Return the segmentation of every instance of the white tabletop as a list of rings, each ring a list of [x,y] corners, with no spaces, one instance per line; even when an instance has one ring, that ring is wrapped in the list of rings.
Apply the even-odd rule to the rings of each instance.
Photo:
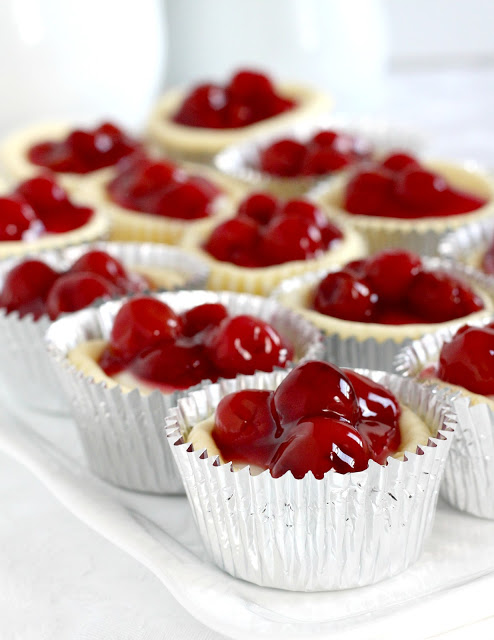
[[[0,452],[0,637],[5,640],[172,640],[221,640],[221,636],[210,631],[178,605],[157,579],[133,560],[92,531],[68,512],[23,468]],[[455,71],[413,72],[392,75],[385,91],[375,101],[374,114],[423,129],[430,134],[432,155],[473,158],[494,167],[494,68]],[[489,618],[466,630],[448,631],[439,637],[455,640],[473,632],[479,638],[493,636],[494,618]],[[73,449],[79,447],[74,433],[60,432],[60,422],[54,419],[52,436],[61,439]],[[357,105],[353,112],[363,113]]]

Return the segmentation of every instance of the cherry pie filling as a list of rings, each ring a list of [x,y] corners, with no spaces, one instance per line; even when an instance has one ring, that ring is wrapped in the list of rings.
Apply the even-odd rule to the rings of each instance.
[[[240,205],[235,218],[228,220],[216,227],[203,245],[203,249],[215,259],[244,267],[265,267],[297,260],[307,260],[319,258],[338,241],[343,238],[343,234],[339,228],[330,222],[318,208],[310,202],[302,200],[294,200],[283,202],[266,193],[255,193],[246,198]]]
[[[97,299],[113,297],[130,293],[138,293],[152,288],[152,284],[147,278],[135,273],[129,273],[119,261],[102,250],[94,250],[83,254],[66,272],[58,272],[42,261],[31,259],[21,262],[7,274],[0,296],[0,306],[6,309],[8,313],[16,310],[21,317],[31,313],[37,320],[44,314],[48,314],[51,320],[55,320],[62,313],[71,312],[87,307]]]
[[[341,170],[370,156],[371,149],[361,140],[344,133],[340,133],[330,130],[321,130],[304,143],[291,138],[286,138],[278,140],[261,150],[259,154],[258,163],[260,170],[273,176],[286,177],[319,176]]]
[[[471,314],[484,308],[483,300],[466,283],[442,270],[428,271],[422,264],[420,256],[401,249],[391,249],[380,252],[369,258],[350,262],[342,270],[330,273],[320,282],[314,293],[312,304],[313,309],[325,315],[351,321],[395,325],[445,322]]]
[[[401,442],[400,421],[401,409],[399,403],[392,393],[379,384],[355,372],[321,361],[309,361],[294,368],[275,391],[243,390],[224,396],[217,408],[212,436],[224,460],[253,465],[270,470],[272,477],[280,477],[290,470],[295,478],[303,478],[310,470],[318,480],[328,471],[332,469],[339,473],[357,472],[366,469],[371,459],[383,465],[387,457],[398,450]]]
[[[429,367],[423,373],[422,377],[426,378],[431,376],[436,377],[445,382],[460,386],[474,393],[486,396],[494,396],[494,323],[490,323],[485,326],[478,327],[469,325],[462,326],[451,339],[442,346],[437,367]]]
[[[485,205],[487,200],[472,193],[455,188],[441,175],[426,168],[414,157],[404,153],[394,153],[380,163],[370,163],[356,172],[349,181],[344,192],[342,206],[350,214],[406,219],[452,216],[471,212]]]
[[[91,130],[74,129],[65,139],[58,141],[45,141],[31,147],[28,152],[28,158],[30,162],[55,172],[85,174],[107,167],[115,165],[118,161],[137,150],[141,146],[112,123],[107,122]]]
[[[215,201],[220,194],[220,189],[208,179],[197,175],[190,175],[182,169],[168,161],[151,159],[143,154],[137,154],[117,164],[116,175],[106,187],[109,198],[121,207],[135,211],[149,213],[157,216],[185,220],[194,220],[204,218],[213,214]]]
[[[43,235],[65,233],[81,227],[88,223],[93,215],[93,210],[87,207],[77,206],[70,201],[65,191],[51,178],[47,176],[39,176],[20,183],[12,193],[0,197],[0,241],[33,241]]]
[[[108,376],[112,377],[126,370],[140,380],[166,392],[189,388],[207,379],[215,381],[220,377],[230,378],[240,374],[253,374],[256,370],[271,371],[276,367],[284,367],[293,357],[292,347],[271,325],[258,318],[248,315],[231,316],[223,305],[214,303],[201,304],[180,314],[176,313],[165,303],[151,297],[136,297],[124,304],[116,315],[108,344],[99,358],[99,365]]]
[[[178,110],[172,118],[173,122],[191,127],[218,129],[228,129],[244,127],[277,115],[292,109],[296,106],[296,102],[283,97],[277,93],[271,81],[266,75],[249,70],[241,70],[235,74],[227,85],[223,86],[215,84],[202,84],[194,88],[185,98]]]

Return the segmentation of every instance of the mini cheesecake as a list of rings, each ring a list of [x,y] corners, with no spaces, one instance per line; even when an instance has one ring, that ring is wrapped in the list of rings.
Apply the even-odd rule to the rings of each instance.
[[[117,167],[103,170],[93,180],[88,180],[81,190],[81,195],[96,208],[104,210],[111,219],[111,239],[119,241],[129,241],[160,242],[170,244],[180,244],[185,233],[190,229],[201,228],[211,220],[220,220],[230,215],[231,208],[243,193],[243,188],[233,184],[232,180],[212,168],[188,163],[174,164],[165,159],[143,154],[135,154],[128,159],[123,160]]]
[[[487,218],[493,214],[494,184],[488,175],[467,165],[456,164],[439,161],[421,161],[403,152],[387,156],[380,163],[371,163],[325,184],[321,184],[309,194],[319,205],[351,223],[368,238],[370,250],[375,251],[391,246],[401,247],[431,255],[436,252],[439,240],[447,232],[476,220]]]
[[[157,144],[174,157],[200,161],[209,159],[222,149],[238,142],[281,129],[293,123],[328,110],[331,103],[326,95],[314,89],[299,85],[287,84],[273,85],[265,75],[250,71],[240,71],[234,75],[228,85],[222,87],[218,85],[201,85],[190,92],[178,89],[169,90],[158,102],[150,118],[148,130],[150,140]]]
[[[183,246],[205,259],[211,269],[209,288],[242,291],[265,295],[270,293],[281,281],[292,276],[319,269],[365,255],[367,247],[361,236],[348,225],[335,223],[313,204],[304,200],[281,201],[266,193],[256,193],[250,195],[241,202],[235,212],[235,217],[220,224],[212,223],[196,230],[191,230],[184,236]]]
[[[109,221],[104,212],[90,208],[81,197],[69,196],[53,177],[41,174],[18,184],[12,188],[0,185],[0,257],[28,254],[42,250],[62,248],[70,245],[102,239],[109,231]]]

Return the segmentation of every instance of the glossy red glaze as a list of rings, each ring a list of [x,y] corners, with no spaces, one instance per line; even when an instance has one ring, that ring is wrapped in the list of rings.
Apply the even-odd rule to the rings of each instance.
[[[235,377],[238,373],[251,374],[258,370],[272,371],[274,367],[284,367],[293,356],[292,348],[273,327],[259,319],[246,315],[230,317],[224,306],[219,304],[203,304],[178,315],[166,304],[150,297],[138,297],[125,303],[116,316],[110,338],[110,342],[100,358],[100,365],[108,375],[113,375],[125,369],[132,371],[135,375],[149,383],[165,386],[168,391],[190,387],[204,379],[216,380],[220,377]]]
[[[302,200],[292,200],[285,203],[278,201],[269,194],[256,193],[247,197],[239,206],[236,217],[221,224],[214,229],[203,246],[204,250],[218,260],[246,267],[265,267],[296,260],[306,260],[319,257],[332,246],[333,242],[343,237],[341,230],[327,220],[323,213],[312,203]]]
[[[290,138],[279,139],[260,151],[259,156],[259,170],[274,176],[285,177],[318,176],[338,171],[369,157],[370,149],[364,148],[358,139],[351,137],[346,134],[327,130],[319,132],[307,141],[303,142]]]
[[[461,327],[452,339],[444,344],[441,350],[438,364],[437,375],[441,380],[463,387],[475,393],[487,396],[494,395],[494,322],[484,327],[475,327],[467,325]]]
[[[55,172],[85,174],[106,167],[112,166],[122,159],[135,151],[140,145],[114,125],[110,123],[105,123],[91,130],[73,130],[65,139],[58,141],[44,141],[31,147],[28,151],[28,158],[32,163]]]
[[[196,87],[186,96],[172,120],[176,123],[191,127],[221,129],[240,128],[274,116],[296,107],[296,101],[284,98],[278,94],[268,77],[263,74],[248,70],[243,70],[236,73],[225,87],[212,84],[203,84]]]
[[[52,320],[55,320],[60,314],[79,310],[88,306],[96,300],[100,298],[107,298],[118,295],[119,291],[111,282],[96,274],[92,273],[72,273],[70,272],[59,276],[51,288],[46,299],[46,311]]]
[[[136,154],[117,166],[115,176],[106,187],[109,198],[114,202],[124,208],[174,219],[193,220],[207,217],[213,213],[213,202],[221,192],[212,182],[200,176],[189,175],[181,168],[167,161],[155,160],[140,154]]]
[[[443,271],[425,271],[418,255],[399,249],[388,249],[364,260],[354,261],[345,266],[341,271],[330,273],[320,282],[314,293],[312,305],[315,310],[323,314],[345,320],[395,325],[425,323],[437,323],[463,317],[484,308],[484,304],[478,295],[465,283]]]
[[[417,159],[407,154],[392,154],[379,164],[373,163],[354,174],[345,188],[342,205],[347,212],[362,215],[411,219],[427,217],[444,217],[471,212],[485,205],[487,201],[483,198],[471,193],[457,189],[448,183],[444,177],[423,167]]]
[[[21,241],[29,229],[33,230],[33,224],[36,219],[36,215],[29,203],[19,196],[14,195],[0,198],[0,242],[9,241]]]
[[[399,404],[393,394],[380,385],[351,371],[340,369],[326,362],[313,361],[297,366],[274,392],[251,390],[234,393],[224,397],[217,407],[212,435],[224,460],[250,464],[269,469],[274,477],[280,477],[289,471],[297,478],[303,478],[310,470],[318,480],[331,468],[340,473],[354,472],[366,469],[371,458],[382,465],[388,456],[398,450],[401,440],[399,421],[401,413]]]
[[[17,311],[21,318],[30,312],[37,320],[46,310],[46,299],[51,288],[59,276],[57,272],[44,263],[38,260],[25,260],[12,269],[6,276],[0,296],[0,305],[9,312]]]

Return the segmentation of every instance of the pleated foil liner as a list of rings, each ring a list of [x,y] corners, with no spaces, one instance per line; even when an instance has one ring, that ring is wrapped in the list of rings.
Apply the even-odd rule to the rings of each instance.
[[[253,189],[267,190],[277,196],[286,198],[299,197],[314,187],[323,180],[327,180],[328,176],[283,177],[270,175],[258,169],[259,153],[270,144],[287,137],[304,143],[319,131],[327,129],[357,137],[363,152],[370,146],[375,153],[381,154],[398,149],[419,152],[424,146],[423,135],[406,127],[368,118],[350,118],[336,114],[296,124],[269,135],[259,136],[239,144],[228,147],[215,156],[213,161],[216,168]]]
[[[36,322],[31,314],[20,318],[18,312],[6,313],[5,309],[0,309],[0,348],[2,355],[0,367],[0,377],[3,389],[9,401],[44,412],[59,413],[67,413],[68,407],[63,391],[53,369],[53,365],[47,353],[44,341],[44,336],[51,323],[48,316],[44,315]],[[0,262],[0,291],[3,286],[7,273],[19,263],[29,258],[40,259],[56,269],[63,270],[67,269],[80,257],[90,249],[100,249],[108,252],[129,267],[138,265],[156,268],[171,269],[185,278],[180,288],[191,289],[204,287],[209,275],[209,270],[203,261],[178,249],[166,246],[126,243],[99,242],[91,244],[74,246],[65,249],[46,251],[26,256],[7,259]]]
[[[439,487],[455,424],[450,408],[443,400],[443,393],[392,374],[365,371],[361,372],[386,385],[428,423],[437,435],[415,453],[407,453],[404,462],[389,457],[386,466],[370,461],[368,469],[357,473],[339,474],[331,470],[319,481],[310,472],[302,479],[295,479],[290,471],[280,478],[273,478],[268,471],[251,477],[248,467],[235,473],[229,464],[220,464],[217,457],[208,457],[206,451],[196,451],[184,441],[193,426],[211,415],[222,397],[236,390],[247,388],[275,389],[287,375],[287,371],[238,377],[235,381],[225,381],[192,393],[179,401],[178,406],[167,419],[167,437],[182,477],[202,540],[213,562],[233,576],[263,586],[298,591],[338,590],[371,584],[401,572],[418,558],[432,527]]]
[[[71,410],[76,421],[89,466],[95,474],[116,485],[139,491],[157,493],[183,493],[183,486],[168,446],[163,437],[166,414],[188,390],[167,395],[156,390],[147,396],[136,389],[126,394],[120,386],[109,388],[102,382],[96,383],[93,378],[86,376],[69,362],[66,354],[81,342],[92,339],[109,339],[113,321],[124,300],[106,302],[98,308],[86,309],[55,321],[47,332],[48,350],[54,362],[59,379],[69,399]],[[178,313],[200,304],[220,302],[227,307],[231,315],[250,314],[261,318],[272,324],[286,338],[292,343],[298,361],[322,357],[323,343],[320,332],[303,317],[280,306],[276,301],[246,294],[218,293],[203,291],[182,291],[152,295],[168,304]],[[199,387],[209,386],[210,382],[204,381]]]
[[[403,248],[420,254],[433,256],[438,254],[440,242],[450,233],[476,221],[493,219],[494,211],[494,182],[492,176],[475,162],[469,161],[454,164],[440,161],[426,161],[425,165],[444,174],[446,178],[452,181],[469,179],[475,181],[476,189],[489,201],[481,209],[464,214],[450,216],[443,218],[432,218],[400,219],[348,214],[331,200],[342,193],[349,171],[319,183],[307,193],[307,197],[334,215],[336,220],[338,215],[344,220],[350,223],[366,237],[371,254],[386,248]]]
[[[439,242],[438,253],[442,256],[448,258],[455,259],[461,262],[475,267],[480,268],[482,261],[484,255],[494,238],[494,219],[488,219],[472,223],[462,228],[448,234]]]
[[[316,311],[306,315],[308,319],[318,325],[325,334],[325,359],[340,366],[346,367],[376,369],[390,372],[394,371],[394,361],[398,353],[420,335],[411,333],[410,337],[379,339],[372,337],[361,338],[360,330],[364,327],[363,323],[345,323],[345,334],[352,332],[348,328],[351,324],[355,325],[354,335],[342,335],[336,330],[330,334],[317,320]],[[440,269],[446,271],[455,277],[462,279],[482,291],[487,298],[491,308],[466,317],[453,320],[447,324],[457,328],[469,321],[470,317],[486,316],[493,313],[494,299],[494,279],[469,266],[461,264],[445,258],[431,257],[422,257],[422,262],[427,269]],[[273,291],[272,297],[284,304],[284,297],[306,286],[315,287],[326,274],[339,270],[342,266],[338,266],[316,272],[311,272],[284,281]],[[286,305],[298,311],[304,313],[304,310],[295,305]]]
[[[442,382],[441,386],[448,392],[447,400],[458,418],[449,458],[446,463],[443,482],[441,486],[441,495],[453,506],[458,509],[480,517],[494,519],[494,410],[488,402],[475,404],[455,386]],[[406,377],[416,377],[427,366],[437,361],[442,345],[456,333],[453,328],[428,335],[414,342],[398,354],[395,363],[397,371]],[[493,317],[470,324],[480,325],[489,323]]]

